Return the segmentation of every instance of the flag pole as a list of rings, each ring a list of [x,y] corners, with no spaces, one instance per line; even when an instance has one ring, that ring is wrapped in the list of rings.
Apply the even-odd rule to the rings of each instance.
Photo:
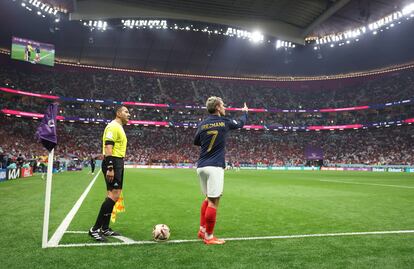
[[[52,179],[53,165],[54,153],[54,149],[53,149],[49,152],[47,174],[46,183],[45,204],[44,213],[43,232],[42,241],[42,248],[47,248],[48,246],[48,239],[49,219],[50,209],[51,195]]]

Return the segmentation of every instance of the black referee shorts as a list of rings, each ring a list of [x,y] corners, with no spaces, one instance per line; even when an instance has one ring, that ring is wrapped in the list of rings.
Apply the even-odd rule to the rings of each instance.
[[[113,157],[114,161],[113,167],[114,171],[114,178],[111,183],[107,180],[106,175],[108,169],[107,167],[108,165],[105,160],[102,163],[102,172],[103,172],[107,188],[108,191],[115,189],[122,189],[124,173],[124,162],[123,158]]]

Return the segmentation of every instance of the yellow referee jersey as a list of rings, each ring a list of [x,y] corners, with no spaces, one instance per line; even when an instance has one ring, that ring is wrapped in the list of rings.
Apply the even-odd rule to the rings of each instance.
[[[105,156],[105,145],[112,142],[113,144],[112,156],[124,158],[126,153],[127,143],[127,138],[122,125],[117,122],[113,119],[106,127],[104,131],[103,138],[103,153]]]

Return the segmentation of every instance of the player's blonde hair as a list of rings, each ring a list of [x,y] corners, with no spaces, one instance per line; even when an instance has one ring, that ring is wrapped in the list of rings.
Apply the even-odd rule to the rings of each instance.
[[[206,104],[207,111],[211,114],[215,113],[216,111],[216,107],[221,104],[219,103],[222,102],[223,102],[221,98],[216,96],[212,96],[207,99]]]

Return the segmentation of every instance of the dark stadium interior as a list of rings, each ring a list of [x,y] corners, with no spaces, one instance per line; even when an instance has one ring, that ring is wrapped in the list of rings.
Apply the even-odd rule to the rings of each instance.
[[[156,31],[149,29],[137,31],[115,27],[104,32],[90,30],[77,21],[61,20],[58,24],[31,15],[26,10],[2,0],[0,10],[6,11],[0,19],[1,47],[10,48],[11,36],[20,36],[39,40],[56,45],[56,58],[69,62],[104,66],[129,68],[156,71],[229,76],[238,75],[244,76],[271,75],[324,75],[367,70],[412,61],[414,57],[412,46],[414,35],[405,34],[412,29],[412,19],[389,31],[385,31],[379,35],[368,35],[354,44],[336,49],[326,46],[317,51],[313,51],[313,46],[297,46],[294,51],[288,50],[276,50],[273,42],[259,45],[235,38],[190,31]],[[356,1],[350,1],[343,9],[318,26],[315,31],[329,32],[333,30],[344,31],[343,24],[362,24],[360,13],[365,9]],[[369,1],[370,20],[392,12],[401,6],[404,1],[393,1],[393,6],[384,1]],[[281,16],[287,12],[297,12],[305,8],[300,5],[294,5],[294,1],[285,1],[287,6]],[[202,22],[188,22],[187,24],[206,25]],[[312,20],[312,16],[307,23],[303,22],[305,28]],[[309,1],[297,1],[306,6]],[[292,16],[291,20],[301,20],[296,16]],[[136,1],[143,4],[148,4],[149,1]],[[326,28],[325,23],[334,28]],[[334,1],[316,1],[320,2],[336,2]],[[161,3],[164,1],[150,1]],[[277,3],[282,1],[269,1]]]

